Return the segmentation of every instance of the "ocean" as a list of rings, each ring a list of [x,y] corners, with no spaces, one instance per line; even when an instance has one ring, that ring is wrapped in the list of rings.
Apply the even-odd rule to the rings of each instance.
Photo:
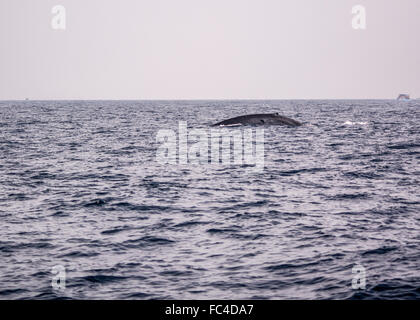
[[[0,101],[0,299],[420,299],[420,101],[366,100],[289,100],[247,101]],[[180,122],[186,123],[188,129],[209,130],[211,124],[238,115],[277,112],[302,122],[300,127],[267,126],[257,128],[264,130],[264,167],[257,170],[253,164],[223,163],[162,163],[156,153],[162,144],[156,136],[163,130],[178,131]],[[242,132],[243,128],[223,128],[227,132]]]

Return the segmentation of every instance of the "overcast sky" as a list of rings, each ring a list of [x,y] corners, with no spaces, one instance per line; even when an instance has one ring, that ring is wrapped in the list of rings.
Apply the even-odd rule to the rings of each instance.
[[[420,97],[420,0],[168,0],[0,0],[0,99],[174,99],[295,99],[396,98],[399,93],[410,93],[414,97]],[[367,9],[367,30],[353,30],[351,8],[359,3]],[[63,5],[66,10],[66,30],[55,30],[50,26],[53,15],[50,11],[54,5]]]

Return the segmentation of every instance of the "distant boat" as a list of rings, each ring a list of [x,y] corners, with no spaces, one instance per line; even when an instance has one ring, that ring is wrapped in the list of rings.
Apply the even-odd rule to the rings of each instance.
[[[408,94],[400,94],[397,99],[398,100],[410,100],[410,95]]]

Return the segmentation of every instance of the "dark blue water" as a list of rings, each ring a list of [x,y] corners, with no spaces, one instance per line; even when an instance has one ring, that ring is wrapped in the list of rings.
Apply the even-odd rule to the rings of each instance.
[[[420,148],[420,102],[379,101],[168,101],[138,102],[134,101],[0,102],[0,299],[36,298],[119,299],[325,299],[420,298],[420,179],[419,170]],[[209,124],[234,116],[257,112],[278,112],[305,123],[301,128],[265,127],[265,169],[259,173],[239,165],[164,165],[156,162],[156,136],[159,129],[177,130],[179,121],[187,121],[189,128],[207,128]],[[66,268],[66,290],[53,290],[51,268],[57,264]],[[352,289],[352,269],[358,263],[366,269],[366,289]]]

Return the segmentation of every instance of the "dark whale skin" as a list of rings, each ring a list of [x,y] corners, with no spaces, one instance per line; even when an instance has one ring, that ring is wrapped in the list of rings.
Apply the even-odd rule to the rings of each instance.
[[[282,116],[277,113],[273,113],[269,114],[256,114],[246,115],[240,116],[222,121],[213,125],[214,126],[230,126],[251,125],[255,126],[260,125],[276,125],[291,126],[295,127],[303,125],[299,121],[283,116]]]

